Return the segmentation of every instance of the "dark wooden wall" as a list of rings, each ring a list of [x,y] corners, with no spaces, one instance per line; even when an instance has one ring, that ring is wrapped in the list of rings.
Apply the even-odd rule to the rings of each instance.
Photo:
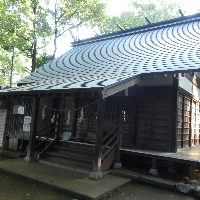
[[[63,97],[59,98],[58,103],[58,109],[60,110],[64,110],[66,111],[61,111],[59,112],[60,116],[60,123],[61,121],[60,130],[60,134],[58,135],[62,136],[62,133],[65,132],[69,132],[73,133],[74,132],[74,128],[73,124],[75,115],[75,111],[74,110],[76,106],[75,105],[75,97],[71,96],[67,97]],[[70,116],[69,118],[69,122],[67,125],[68,115]]]
[[[135,138],[134,143],[136,147],[145,148],[156,150],[169,151],[174,147],[172,142],[174,138],[176,133],[172,129],[173,123],[172,118],[173,120],[173,91],[172,87],[142,87],[138,89],[137,108],[136,119],[136,123]]]
[[[31,116],[32,112],[32,98],[23,98],[22,96],[18,95],[16,96],[9,96],[5,99],[8,101],[9,101],[9,106],[10,104],[7,114],[5,129],[5,136],[15,138],[28,140],[29,138],[29,132],[24,132],[23,130],[23,126],[24,116]],[[13,114],[13,107],[14,105],[18,105],[25,106],[25,113],[23,114]]]
[[[117,124],[119,119],[123,118],[122,139],[122,147],[127,148],[142,148],[155,150],[170,151],[174,148],[175,132],[172,127],[174,118],[173,105],[173,86],[167,86],[159,87],[153,86],[155,87],[135,87],[129,88],[128,96],[121,92],[111,97],[106,98],[104,122],[103,130],[105,134],[113,129]],[[61,132],[72,132],[74,137],[79,138],[89,137],[91,139],[95,140],[97,121],[97,103],[93,103],[99,99],[96,97],[65,97],[59,105],[63,105],[63,109],[70,110],[70,124],[66,125],[68,117],[68,111],[63,111],[63,118],[61,128]],[[83,108],[84,114],[84,118],[80,123],[79,120],[81,113],[81,108]]]

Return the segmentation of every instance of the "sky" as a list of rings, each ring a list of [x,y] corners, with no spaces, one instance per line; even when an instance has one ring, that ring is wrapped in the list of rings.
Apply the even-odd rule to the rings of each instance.
[[[132,1],[128,0],[101,0],[102,3],[108,2],[108,4],[107,11],[110,16],[119,15],[120,15],[121,12],[129,10],[127,5]],[[186,15],[191,15],[197,13],[197,10],[200,9],[200,0],[181,0],[182,5],[181,9],[187,12],[183,13]],[[71,42],[73,42],[73,40],[69,32],[64,36],[59,38],[58,43],[58,50],[56,56],[57,57],[66,52],[71,48]],[[92,30],[86,28],[82,28],[80,32],[79,30],[79,33],[77,33],[80,39],[83,39],[93,37],[94,35]],[[48,47],[48,53],[51,54],[53,53],[53,47],[54,46],[50,45]],[[172,3],[175,1],[171,0],[164,0],[170,3],[171,1]]]

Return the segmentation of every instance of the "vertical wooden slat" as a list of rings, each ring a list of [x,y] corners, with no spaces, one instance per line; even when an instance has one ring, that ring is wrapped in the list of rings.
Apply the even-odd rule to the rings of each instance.
[[[172,129],[171,140],[172,142],[171,149],[173,152],[177,152],[177,136],[178,138],[177,132],[178,112],[178,80],[179,79],[175,78],[173,80],[173,98],[172,103],[173,101],[172,109],[173,107],[172,116]]]
[[[196,164],[194,161],[194,163],[189,165],[189,179],[192,180],[196,180],[196,173],[195,172],[196,168]]]
[[[182,128],[181,132],[182,130],[181,139],[181,146],[183,149],[184,144],[183,139],[184,141],[184,135],[185,131],[184,127],[185,123],[185,108],[186,110],[185,105],[185,99],[183,96],[182,101],[183,102],[182,105],[183,103],[182,108]]]
[[[193,130],[192,125],[192,117],[193,113],[192,104],[193,98],[191,98],[190,103],[190,118],[189,131],[189,146],[192,147],[192,134]]]
[[[32,117],[31,121],[30,132],[29,143],[27,155],[25,158],[25,161],[31,163],[31,162],[35,162],[36,161],[34,155],[35,144],[37,129],[37,124],[39,108],[39,103],[38,99],[35,99],[34,97],[33,102],[32,109],[32,113],[31,117]]]
[[[116,162],[119,163],[121,162],[121,152],[120,151],[122,139],[122,135],[123,129],[122,131],[123,127],[123,118],[120,118],[119,120],[120,126],[119,126],[117,131],[119,132],[117,136],[117,139],[120,141],[117,143],[116,152]]]
[[[73,97],[74,104],[73,111],[71,111],[72,113],[72,129],[73,137],[75,137],[76,125],[77,111],[75,110],[77,107],[77,98],[75,97]]]

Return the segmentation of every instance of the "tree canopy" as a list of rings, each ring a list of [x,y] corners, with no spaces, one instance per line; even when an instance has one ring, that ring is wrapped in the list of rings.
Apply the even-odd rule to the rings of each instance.
[[[148,24],[149,23],[153,23],[162,21],[175,18],[180,16],[179,12],[178,11],[180,8],[180,2],[181,1],[177,0],[172,3],[167,2],[169,1],[163,0],[134,0],[129,4],[128,11],[124,12],[123,12],[118,16],[116,16],[108,17],[105,24],[104,25],[100,27],[100,32],[101,34],[110,33],[124,29],[128,29]]]
[[[129,5],[128,11],[122,13],[118,16],[109,17],[106,13],[106,4],[100,2],[102,0],[20,0],[4,0],[0,2],[0,81],[0,85],[12,85],[12,78],[14,74],[19,76],[22,78],[29,73],[34,71],[39,67],[54,58],[57,50],[57,39],[62,36],[67,32],[82,26],[86,26],[92,28],[99,29],[100,34],[110,33],[124,29],[127,29],[147,24],[175,18],[181,16],[178,12],[181,4],[181,0],[172,1],[160,0],[133,0]],[[52,51],[52,55],[48,55],[44,50],[50,41],[54,41],[54,51]],[[73,39],[76,40],[75,36]]]
[[[70,29],[74,28],[83,23],[94,25],[99,24],[104,17],[105,13],[105,4],[99,3],[99,0],[56,0],[52,1],[48,0],[44,1],[38,0],[5,0],[0,2],[0,51],[1,55],[0,61],[1,85],[7,83],[7,81],[1,81],[6,80],[4,67],[7,67],[6,73],[11,75],[11,71],[15,71],[19,70],[12,59],[17,59],[19,54],[15,54],[15,56],[8,56],[9,52],[14,52],[11,50],[15,49],[15,52],[21,52],[21,54],[31,60],[31,66],[25,66],[22,62],[21,69],[28,73],[35,71],[38,65],[37,60],[38,62],[42,59],[37,59],[37,57],[41,58],[41,55],[45,61],[50,59],[44,58],[45,54],[42,50],[47,46],[50,40],[49,38],[54,37],[54,41],[55,49],[53,57],[54,59],[57,46],[56,45],[56,39]],[[4,62],[8,59],[11,62]]]

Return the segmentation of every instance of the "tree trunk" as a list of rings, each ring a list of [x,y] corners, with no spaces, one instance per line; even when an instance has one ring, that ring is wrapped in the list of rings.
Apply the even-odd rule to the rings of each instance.
[[[12,59],[11,66],[10,79],[10,87],[12,87],[12,81],[13,75],[14,61],[14,46],[13,48],[12,51],[13,49],[12,54]]]
[[[33,45],[33,49],[32,58],[32,67],[31,72],[34,72],[36,69],[36,62],[37,48],[37,41],[35,41]]]

